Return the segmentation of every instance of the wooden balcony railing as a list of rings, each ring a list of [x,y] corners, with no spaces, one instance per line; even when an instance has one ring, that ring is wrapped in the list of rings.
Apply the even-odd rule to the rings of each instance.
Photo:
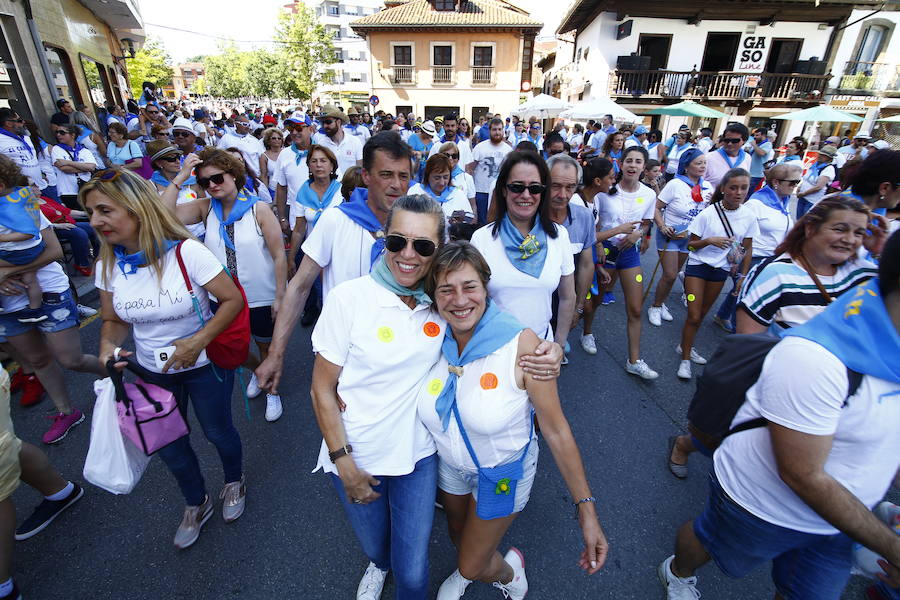
[[[756,99],[794,101],[820,101],[831,75],[816,75],[767,73],[753,74],[733,72],[672,71],[656,70],[617,70],[610,73],[609,94],[613,97],[684,98],[700,98],[710,100],[729,100]]]
[[[448,85],[454,83],[454,67],[450,66],[432,66],[432,84]]]
[[[489,85],[494,83],[494,66],[471,66],[472,82],[474,84]]]
[[[391,80],[393,84],[411,84],[415,83],[415,67],[411,66],[394,66]]]

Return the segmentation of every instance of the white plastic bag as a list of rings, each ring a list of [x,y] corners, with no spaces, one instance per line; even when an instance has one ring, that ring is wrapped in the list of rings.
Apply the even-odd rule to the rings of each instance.
[[[86,458],[83,474],[87,481],[114,494],[129,494],[139,481],[151,458],[147,456],[130,441],[122,435],[119,425],[115,403],[115,389],[110,377],[94,382],[94,389],[97,397],[92,417],[90,443]]]

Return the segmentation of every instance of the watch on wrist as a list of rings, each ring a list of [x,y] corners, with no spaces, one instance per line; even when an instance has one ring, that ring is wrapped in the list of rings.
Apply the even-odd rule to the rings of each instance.
[[[329,452],[329,457],[333,464],[338,459],[342,457],[350,455],[352,452],[352,446],[349,444],[347,444],[332,452]]]

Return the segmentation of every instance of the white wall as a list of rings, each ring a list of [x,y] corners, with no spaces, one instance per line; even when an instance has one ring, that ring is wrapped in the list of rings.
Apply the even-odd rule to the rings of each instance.
[[[885,53],[881,60],[886,63],[895,65],[900,64],[900,12],[882,11],[870,17],[845,29],[840,42],[838,46],[832,71],[836,76],[831,82],[832,87],[838,85],[845,63],[854,59],[853,52],[861,32],[871,22],[877,19],[892,21],[897,25],[894,30]],[[851,23],[872,13],[870,10],[854,10],[847,22]]]

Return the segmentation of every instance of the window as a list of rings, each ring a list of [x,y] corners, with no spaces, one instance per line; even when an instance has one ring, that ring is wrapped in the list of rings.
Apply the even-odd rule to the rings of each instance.
[[[412,52],[413,48],[412,45],[393,45],[393,66],[413,66]]]
[[[338,5],[329,5],[328,8],[328,14],[331,16],[338,16],[340,13],[340,9]]]
[[[639,38],[638,47],[638,55],[644,57],[649,57],[649,70],[666,69],[668,62],[672,38],[672,35],[641,34]]]
[[[53,77],[54,85],[60,97],[70,99],[76,103],[80,103],[81,99],[78,89],[75,83],[75,79],[70,60],[68,56],[64,50],[52,47],[45,46],[45,54]]]
[[[410,105],[398,105],[394,108],[396,108],[395,114],[399,115],[400,114],[407,115],[413,111],[413,107]]]
[[[740,33],[708,33],[703,58],[701,64],[701,71],[732,71],[734,67],[741,35]]]
[[[334,62],[337,63],[341,63],[344,61],[343,52],[340,48],[334,50]]]
[[[453,62],[453,47],[449,45],[434,45],[432,48],[432,66],[452,66]]]
[[[456,8],[456,4],[455,0],[434,0],[434,6],[435,10],[440,11],[454,11]]]
[[[473,59],[472,66],[476,66],[489,67],[493,66],[493,46],[473,46]]]
[[[111,95],[107,78],[106,73],[102,65],[93,59],[80,54],[80,59],[83,71],[88,84],[90,98],[93,103],[98,106],[104,106]]]
[[[578,48],[576,55],[575,61],[576,63],[580,61],[582,56],[582,48]]]

